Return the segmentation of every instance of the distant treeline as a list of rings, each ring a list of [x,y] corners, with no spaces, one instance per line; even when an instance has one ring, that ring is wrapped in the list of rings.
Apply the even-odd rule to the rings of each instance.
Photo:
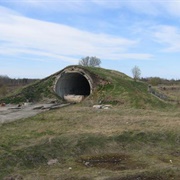
[[[15,78],[11,78],[5,75],[4,77],[4,75],[0,75],[0,87],[5,86],[3,85],[8,86],[17,86],[21,85],[20,86],[29,84],[37,80],[37,79],[20,78],[16,79]]]
[[[0,75],[0,98],[5,96],[14,91],[20,87],[22,87],[31,83],[37,80],[39,79],[35,79],[21,78],[16,79],[14,78],[9,78],[8,76]]]
[[[146,83],[150,84],[154,86],[159,85],[163,85],[161,84],[166,85],[171,85],[180,84],[180,79],[177,80],[173,79],[170,80],[161,78],[159,77],[148,77],[146,78],[141,78],[141,81],[148,82]]]

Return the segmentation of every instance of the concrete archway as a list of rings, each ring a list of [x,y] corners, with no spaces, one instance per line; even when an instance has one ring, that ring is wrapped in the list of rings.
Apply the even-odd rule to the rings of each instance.
[[[73,101],[81,101],[84,97],[88,96],[92,93],[93,83],[92,79],[88,73],[84,69],[77,67],[70,67],[66,68],[62,71],[60,73],[56,78],[54,89],[55,93],[63,99],[67,100],[66,97],[69,96],[74,97],[74,100],[70,100]],[[78,98],[76,97],[81,97],[80,100],[75,100]]]

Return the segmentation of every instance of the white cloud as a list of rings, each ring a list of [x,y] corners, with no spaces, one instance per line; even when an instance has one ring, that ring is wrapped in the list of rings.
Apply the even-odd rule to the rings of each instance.
[[[180,1],[178,0],[174,1],[169,1],[166,3],[165,1],[164,4],[163,4],[167,10],[167,12],[170,12],[168,13],[176,16],[180,16]]]
[[[24,11],[27,11],[33,8],[41,10],[48,12],[52,11],[61,12],[72,13],[70,12],[85,13],[92,13],[97,7],[99,8],[114,9],[123,9],[125,8],[130,10],[139,14],[157,15],[168,16],[170,15],[179,17],[180,15],[180,1],[178,0],[125,0],[111,0],[113,1],[105,0],[54,0],[50,1],[46,0],[19,0],[17,1],[7,1],[6,3],[10,5],[10,6],[14,6],[21,11],[23,11],[22,7],[23,9],[24,7]]]
[[[29,9],[32,8],[39,8],[42,10],[50,11],[54,10],[60,12],[70,12],[70,11],[82,13],[91,13],[91,10],[95,10],[96,6],[103,8],[108,8],[106,9],[112,8],[114,9],[127,8],[138,13],[160,15],[158,14],[166,13],[179,16],[180,14],[180,1],[176,0],[177,1],[167,0],[159,0],[161,1],[153,0],[125,0],[127,1],[121,0],[114,0],[110,2],[109,0],[67,0],[57,1],[31,0],[22,1],[18,0],[20,1],[8,1],[9,4],[12,5],[16,6],[16,8],[29,7]]]
[[[154,36],[156,41],[159,43],[164,45],[165,47],[163,51],[170,52],[180,52],[180,29],[179,29],[176,27],[171,26],[167,26],[163,25],[165,26],[158,26],[154,28],[153,27],[154,32]]]
[[[15,1],[11,0],[13,1],[7,1],[6,4],[7,4],[11,7],[15,8],[21,12],[26,12],[30,11],[34,9],[47,12],[51,12],[52,11],[57,12],[72,13],[70,12],[86,13],[91,11],[88,11],[88,7],[91,5],[90,1],[82,0],[21,0]]]
[[[51,59],[75,62],[75,57],[81,57],[89,55],[93,55],[97,56],[101,58],[113,60],[130,58],[133,59],[147,59],[151,57],[149,54],[138,54],[128,53],[129,48],[136,46],[138,41],[128,39],[114,36],[106,34],[97,34],[88,32],[73,28],[69,26],[36,20],[21,16],[7,13],[8,12],[1,12],[0,15],[0,41],[1,47],[0,54],[7,55],[19,56],[23,54],[34,55],[51,58]]]
[[[112,8],[117,9],[126,8],[132,11],[140,14],[157,15],[161,15],[165,16],[169,15],[176,16],[180,16],[180,1],[178,0],[158,0],[160,1],[154,0],[128,0],[124,1],[124,0],[115,1],[111,1],[111,3],[109,3],[109,0],[92,0],[92,2],[99,6],[101,6],[105,8]]]

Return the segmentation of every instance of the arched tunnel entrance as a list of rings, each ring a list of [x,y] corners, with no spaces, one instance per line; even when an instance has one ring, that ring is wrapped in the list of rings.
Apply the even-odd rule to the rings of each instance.
[[[90,79],[88,75],[83,72],[79,71],[71,71],[67,70],[69,71],[64,71],[60,73],[60,74],[57,78],[55,86],[55,90],[56,94],[62,98],[67,100],[66,98],[67,96],[79,97],[83,98],[90,95],[92,90],[92,84]]]
[[[82,95],[86,96],[90,95],[90,86],[88,81],[84,76],[79,73],[64,73],[59,79],[56,85],[56,92],[60,97],[64,98],[65,95]]]

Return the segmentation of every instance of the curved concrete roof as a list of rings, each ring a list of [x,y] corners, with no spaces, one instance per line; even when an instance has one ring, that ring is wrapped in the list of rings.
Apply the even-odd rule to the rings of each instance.
[[[93,91],[93,89],[95,85],[94,80],[92,76],[93,76],[89,71],[82,67],[82,68],[78,66],[69,66],[64,69],[57,74],[56,79],[54,85],[54,90],[57,95],[64,99],[65,99],[66,96],[81,96],[85,97],[90,95]]]

